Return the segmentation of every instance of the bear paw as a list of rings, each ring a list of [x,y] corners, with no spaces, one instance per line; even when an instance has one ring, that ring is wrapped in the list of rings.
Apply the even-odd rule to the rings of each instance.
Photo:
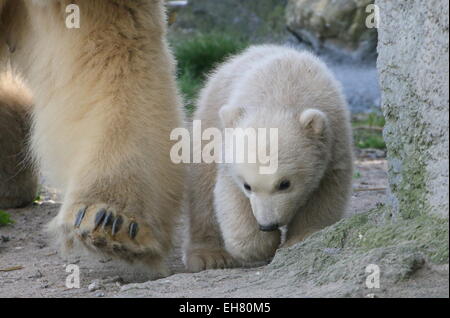
[[[130,211],[121,211],[112,206],[105,204],[95,204],[90,206],[81,204],[82,205],[75,205],[56,217],[49,226],[49,230],[57,234],[64,245],[70,248],[73,246],[74,241],[79,241],[89,250],[95,253],[99,253],[121,259],[130,263],[139,262],[150,265],[163,275],[168,275],[167,271],[162,264],[162,257],[164,249],[156,239],[152,233],[155,233],[151,226],[141,217],[134,214]]]
[[[235,261],[230,254],[223,249],[218,248],[216,249],[198,249],[187,252],[184,257],[184,262],[186,267],[189,272],[198,272],[209,269],[218,269],[231,268],[237,265]]]

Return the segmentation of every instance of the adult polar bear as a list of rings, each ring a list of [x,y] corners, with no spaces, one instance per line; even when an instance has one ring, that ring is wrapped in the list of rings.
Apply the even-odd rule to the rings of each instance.
[[[352,168],[352,140],[349,114],[340,86],[323,63],[311,54],[287,48],[272,46],[263,46],[252,48],[227,62],[214,73],[201,94],[194,120],[202,120],[202,130],[212,127],[229,128],[278,128],[278,169],[274,174],[260,175],[261,161],[254,164],[237,163],[229,164],[195,164],[189,170],[189,228],[188,238],[184,251],[184,261],[191,271],[265,261],[271,258],[279,246],[281,237],[279,227],[287,226],[286,245],[294,244],[312,233],[339,220],[343,214],[351,192]],[[256,153],[256,147],[247,149]],[[194,152],[203,150],[194,148]]]
[[[0,0],[0,61],[9,60],[24,78],[34,97],[31,146],[39,164],[51,179],[64,190],[64,202],[58,215],[48,226],[64,247],[70,247],[79,242],[90,250],[108,254],[130,262],[137,261],[150,265],[156,272],[166,274],[164,259],[171,247],[175,221],[179,214],[183,185],[183,168],[172,163],[170,159],[170,131],[182,125],[182,114],[175,81],[175,64],[165,39],[166,24],[163,0]],[[80,28],[66,28],[66,7],[70,4],[78,4],[80,15]]]

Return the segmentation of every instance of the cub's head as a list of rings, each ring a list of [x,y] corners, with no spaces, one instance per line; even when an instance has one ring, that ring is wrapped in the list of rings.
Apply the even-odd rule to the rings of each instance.
[[[266,231],[271,231],[290,223],[296,213],[301,213],[301,208],[314,190],[318,187],[327,167],[330,155],[329,144],[330,136],[329,121],[325,113],[315,109],[308,109],[299,114],[294,113],[290,110],[280,110],[272,114],[256,111],[248,114],[240,108],[225,107],[221,110],[220,114],[224,127],[240,128],[247,132],[256,130],[256,144],[247,133],[245,145],[240,149],[234,145],[234,153],[244,152],[245,160],[227,165],[227,171],[232,177],[236,184],[250,201],[253,213],[261,230]],[[231,150],[228,143],[225,149],[226,153]],[[265,139],[262,132],[261,128],[265,128]],[[274,137],[276,131],[278,135]]]

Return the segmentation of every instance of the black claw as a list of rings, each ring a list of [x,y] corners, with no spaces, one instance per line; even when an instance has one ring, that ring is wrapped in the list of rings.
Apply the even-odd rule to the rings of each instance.
[[[102,227],[105,228],[106,228],[112,225],[114,217],[112,212],[108,212],[104,218],[104,219]]]
[[[74,227],[77,228],[80,226],[83,219],[85,215],[87,207],[84,207],[79,210],[75,219]]]
[[[119,215],[114,220],[112,227],[112,235],[114,235],[119,231],[121,227],[123,222],[123,218]]]
[[[138,224],[135,222],[131,222],[129,228],[129,236],[133,239],[135,238],[138,232]]]
[[[103,221],[106,215],[106,210],[104,209],[102,209],[98,211],[95,217],[94,226],[95,231]]]

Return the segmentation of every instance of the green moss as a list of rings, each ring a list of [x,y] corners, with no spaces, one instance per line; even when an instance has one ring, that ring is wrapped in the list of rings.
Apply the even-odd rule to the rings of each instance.
[[[269,267],[273,270],[280,272],[290,271],[296,273],[295,279],[301,281],[310,280],[319,285],[342,280],[349,280],[358,285],[363,283],[367,276],[365,269],[370,264],[375,264],[379,266],[384,279],[393,282],[397,282],[407,279],[427,262],[435,264],[446,264],[449,260],[449,254],[448,219],[442,219],[437,217],[424,215],[411,219],[393,219],[386,205],[371,211],[344,219],[329,227],[312,235],[297,245],[287,249],[280,249]]]
[[[11,218],[11,217],[7,212],[0,210],[0,226],[3,226],[8,225],[14,223],[14,222]]]
[[[433,138],[430,134],[428,124],[423,121],[423,117],[421,113],[418,109],[406,105],[392,104],[386,103],[383,108],[384,114],[388,120],[385,131],[385,138],[388,149],[388,156],[390,163],[390,167],[389,172],[392,191],[398,202],[398,211],[400,216],[406,219],[411,219],[432,212],[427,201],[428,194],[427,183],[428,178],[426,170],[429,153],[429,149],[433,143]],[[428,105],[429,101],[421,99],[421,97],[415,93],[416,89],[406,79],[404,83],[408,86],[405,92],[410,92],[401,100],[413,100],[421,105]],[[406,111],[402,110],[406,107],[411,107]],[[391,91],[389,95],[394,94]]]
[[[411,155],[404,158],[401,175],[401,181],[399,185],[394,187],[399,203],[399,212],[402,217],[406,219],[410,219],[430,212],[427,208],[426,199],[427,190],[426,189],[426,173],[425,169],[426,165],[421,155]]]
[[[433,263],[447,263],[449,258],[448,223],[448,219],[443,219],[431,216],[423,215],[410,220],[402,220],[398,222],[394,222],[378,227],[372,227],[367,230],[358,244],[361,247],[366,250],[381,247],[391,246],[405,242],[409,242],[414,241],[415,243]]]
[[[386,217],[385,206],[383,208],[342,220],[328,229],[323,234],[323,243],[326,248],[354,248],[364,251],[368,251],[372,249],[398,245],[407,242],[414,242],[433,263],[447,263],[449,258],[448,219],[444,219],[433,216],[426,215],[422,215],[413,219],[403,219],[395,221]]]
[[[325,246],[329,248],[343,248],[351,244],[350,242],[359,240],[358,236],[361,230],[365,230],[368,225],[368,216],[365,214],[359,214],[347,219],[345,219],[333,226],[332,230],[325,232],[324,239]]]

